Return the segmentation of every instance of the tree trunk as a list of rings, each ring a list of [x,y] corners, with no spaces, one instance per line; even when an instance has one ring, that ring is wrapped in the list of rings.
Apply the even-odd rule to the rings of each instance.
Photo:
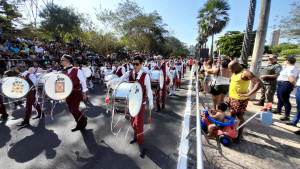
[[[214,40],[213,42],[214,38],[214,34],[212,34],[212,42],[211,46],[210,55],[209,59],[212,61],[213,61],[213,44]]]
[[[256,34],[254,47],[252,57],[251,65],[250,70],[254,75],[258,77],[260,73],[262,57],[263,56],[266,33],[268,25],[269,16],[271,3],[271,0],[262,0],[260,14],[258,26]],[[251,89],[249,90],[253,89],[253,88],[255,84],[251,83],[249,88]],[[256,94],[253,94],[250,98],[250,99],[254,99],[256,98]]]
[[[255,16],[256,0],[250,0],[250,3],[248,17],[247,21],[246,30],[244,34],[244,38],[243,43],[241,57],[240,63],[247,68],[248,64],[248,57],[250,50],[251,46],[251,42],[253,26]]]

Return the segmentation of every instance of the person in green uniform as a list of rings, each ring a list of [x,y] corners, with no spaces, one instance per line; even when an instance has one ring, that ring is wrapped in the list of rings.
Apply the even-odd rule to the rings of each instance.
[[[267,103],[273,103],[275,93],[277,84],[277,78],[279,75],[282,68],[280,64],[278,63],[277,62],[277,57],[273,55],[274,56],[269,57],[269,62],[268,67],[267,65],[264,69],[263,75],[262,73],[261,78],[263,81],[263,86],[261,89],[261,96],[260,100],[256,103],[253,105],[264,106],[264,102],[267,101]]]

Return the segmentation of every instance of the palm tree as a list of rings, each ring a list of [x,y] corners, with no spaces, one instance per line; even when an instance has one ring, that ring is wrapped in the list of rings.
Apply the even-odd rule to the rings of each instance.
[[[211,46],[210,55],[212,58],[213,50],[213,45],[214,35],[221,32],[224,27],[225,29],[225,27],[229,20],[229,16],[228,11],[230,8],[229,4],[224,0],[208,0],[204,5],[204,7],[199,10],[199,14],[197,18],[199,18],[200,19],[198,23],[201,31],[200,31],[208,36],[212,36],[212,42]]]
[[[253,26],[255,14],[256,2],[256,0],[250,0],[249,12],[248,15],[246,29],[244,36],[243,44],[242,49],[242,53],[240,62],[247,70],[248,61],[248,57],[250,49]]]

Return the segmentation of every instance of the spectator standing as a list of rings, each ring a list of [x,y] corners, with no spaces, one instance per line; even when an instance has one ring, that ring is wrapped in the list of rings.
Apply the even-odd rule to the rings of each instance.
[[[263,86],[261,89],[261,96],[260,100],[256,103],[254,103],[254,105],[263,106],[266,99],[267,103],[273,103],[275,93],[277,84],[277,78],[282,68],[280,64],[278,63],[277,62],[277,57],[273,55],[274,56],[269,57],[269,62],[268,67],[267,65],[264,69],[263,75],[262,73],[261,78],[263,81]]]
[[[231,61],[228,66],[229,70],[233,73],[230,80],[229,95],[228,99],[227,99],[226,103],[229,108],[230,112],[230,116],[234,118],[237,117],[238,119],[238,126],[241,126],[244,122],[244,114],[246,110],[248,103],[249,97],[253,94],[257,92],[263,85],[262,81],[254,75],[251,71],[243,69],[241,65],[237,62],[235,61]],[[238,132],[238,136],[237,139],[241,141],[242,140],[244,140],[243,135],[243,131],[244,127],[241,127]],[[255,84],[255,85],[252,90],[248,92],[250,81]]]
[[[220,67],[218,67],[211,69],[208,68],[207,63],[204,64],[204,69],[208,74],[212,74],[214,75],[214,79],[212,82],[213,86],[211,91],[212,97],[214,104],[214,110],[216,110],[216,105],[221,102],[223,103],[225,98],[225,97],[229,91],[230,78],[232,74],[230,70],[228,69],[228,65],[230,62],[230,60],[228,59],[224,59],[222,62]]]
[[[285,121],[289,121],[290,112],[291,110],[290,95],[293,90],[296,83],[296,79],[298,75],[298,69],[294,65],[296,61],[296,59],[292,57],[287,57],[283,64],[284,66],[282,71],[281,71],[279,76],[277,80],[278,87],[277,88],[277,96],[278,100],[277,109],[273,113],[278,114],[276,113],[281,114],[281,110],[284,105],[285,109],[285,114],[284,116],[280,118],[280,120]]]
[[[285,123],[288,125],[297,126],[298,121],[299,123],[300,115],[300,75],[298,75],[298,79],[296,83],[296,98],[297,110],[295,115],[292,121]],[[298,134],[299,135],[300,135],[300,131],[299,129]],[[295,132],[296,133],[297,135],[297,132]]]

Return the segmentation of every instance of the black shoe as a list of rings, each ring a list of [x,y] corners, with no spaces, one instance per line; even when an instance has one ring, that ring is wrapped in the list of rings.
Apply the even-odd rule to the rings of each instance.
[[[139,148],[140,157],[143,158],[144,158],[145,153],[143,145],[140,145]]]
[[[30,122],[23,121],[20,123],[16,125],[18,126],[22,126],[23,127],[31,125],[28,123]]]
[[[132,144],[136,142],[137,142],[137,138],[133,138],[130,142],[130,144]]]
[[[7,119],[9,115],[7,113],[6,115],[2,115],[0,119],[0,121],[2,121],[7,120]]]
[[[41,119],[39,118],[44,117],[44,113],[40,114],[38,114],[38,115],[32,118],[33,119]]]
[[[166,109],[165,108],[165,104],[162,104],[162,110]]]
[[[293,133],[297,134],[295,135],[300,135],[300,130],[297,131]]]
[[[289,117],[285,116],[284,116],[279,119],[282,121],[289,121],[290,120]]]
[[[156,109],[156,112],[160,112],[161,111],[160,107],[159,109]]]
[[[261,101],[259,101],[255,103],[252,105],[263,106],[264,106],[264,103]]]
[[[86,118],[81,121],[82,120],[80,120],[75,127],[70,130],[73,132],[74,132],[78,130],[84,129],[87,125],[87,117],[84,117]]]
[[[271,112],[274,114],[278,114],[281,115],[281,112],[277,111],[279,110],[275,110]]]
[[[284,124],[288,125],[295,126],[297,125],[292,122],[288,122]]]

